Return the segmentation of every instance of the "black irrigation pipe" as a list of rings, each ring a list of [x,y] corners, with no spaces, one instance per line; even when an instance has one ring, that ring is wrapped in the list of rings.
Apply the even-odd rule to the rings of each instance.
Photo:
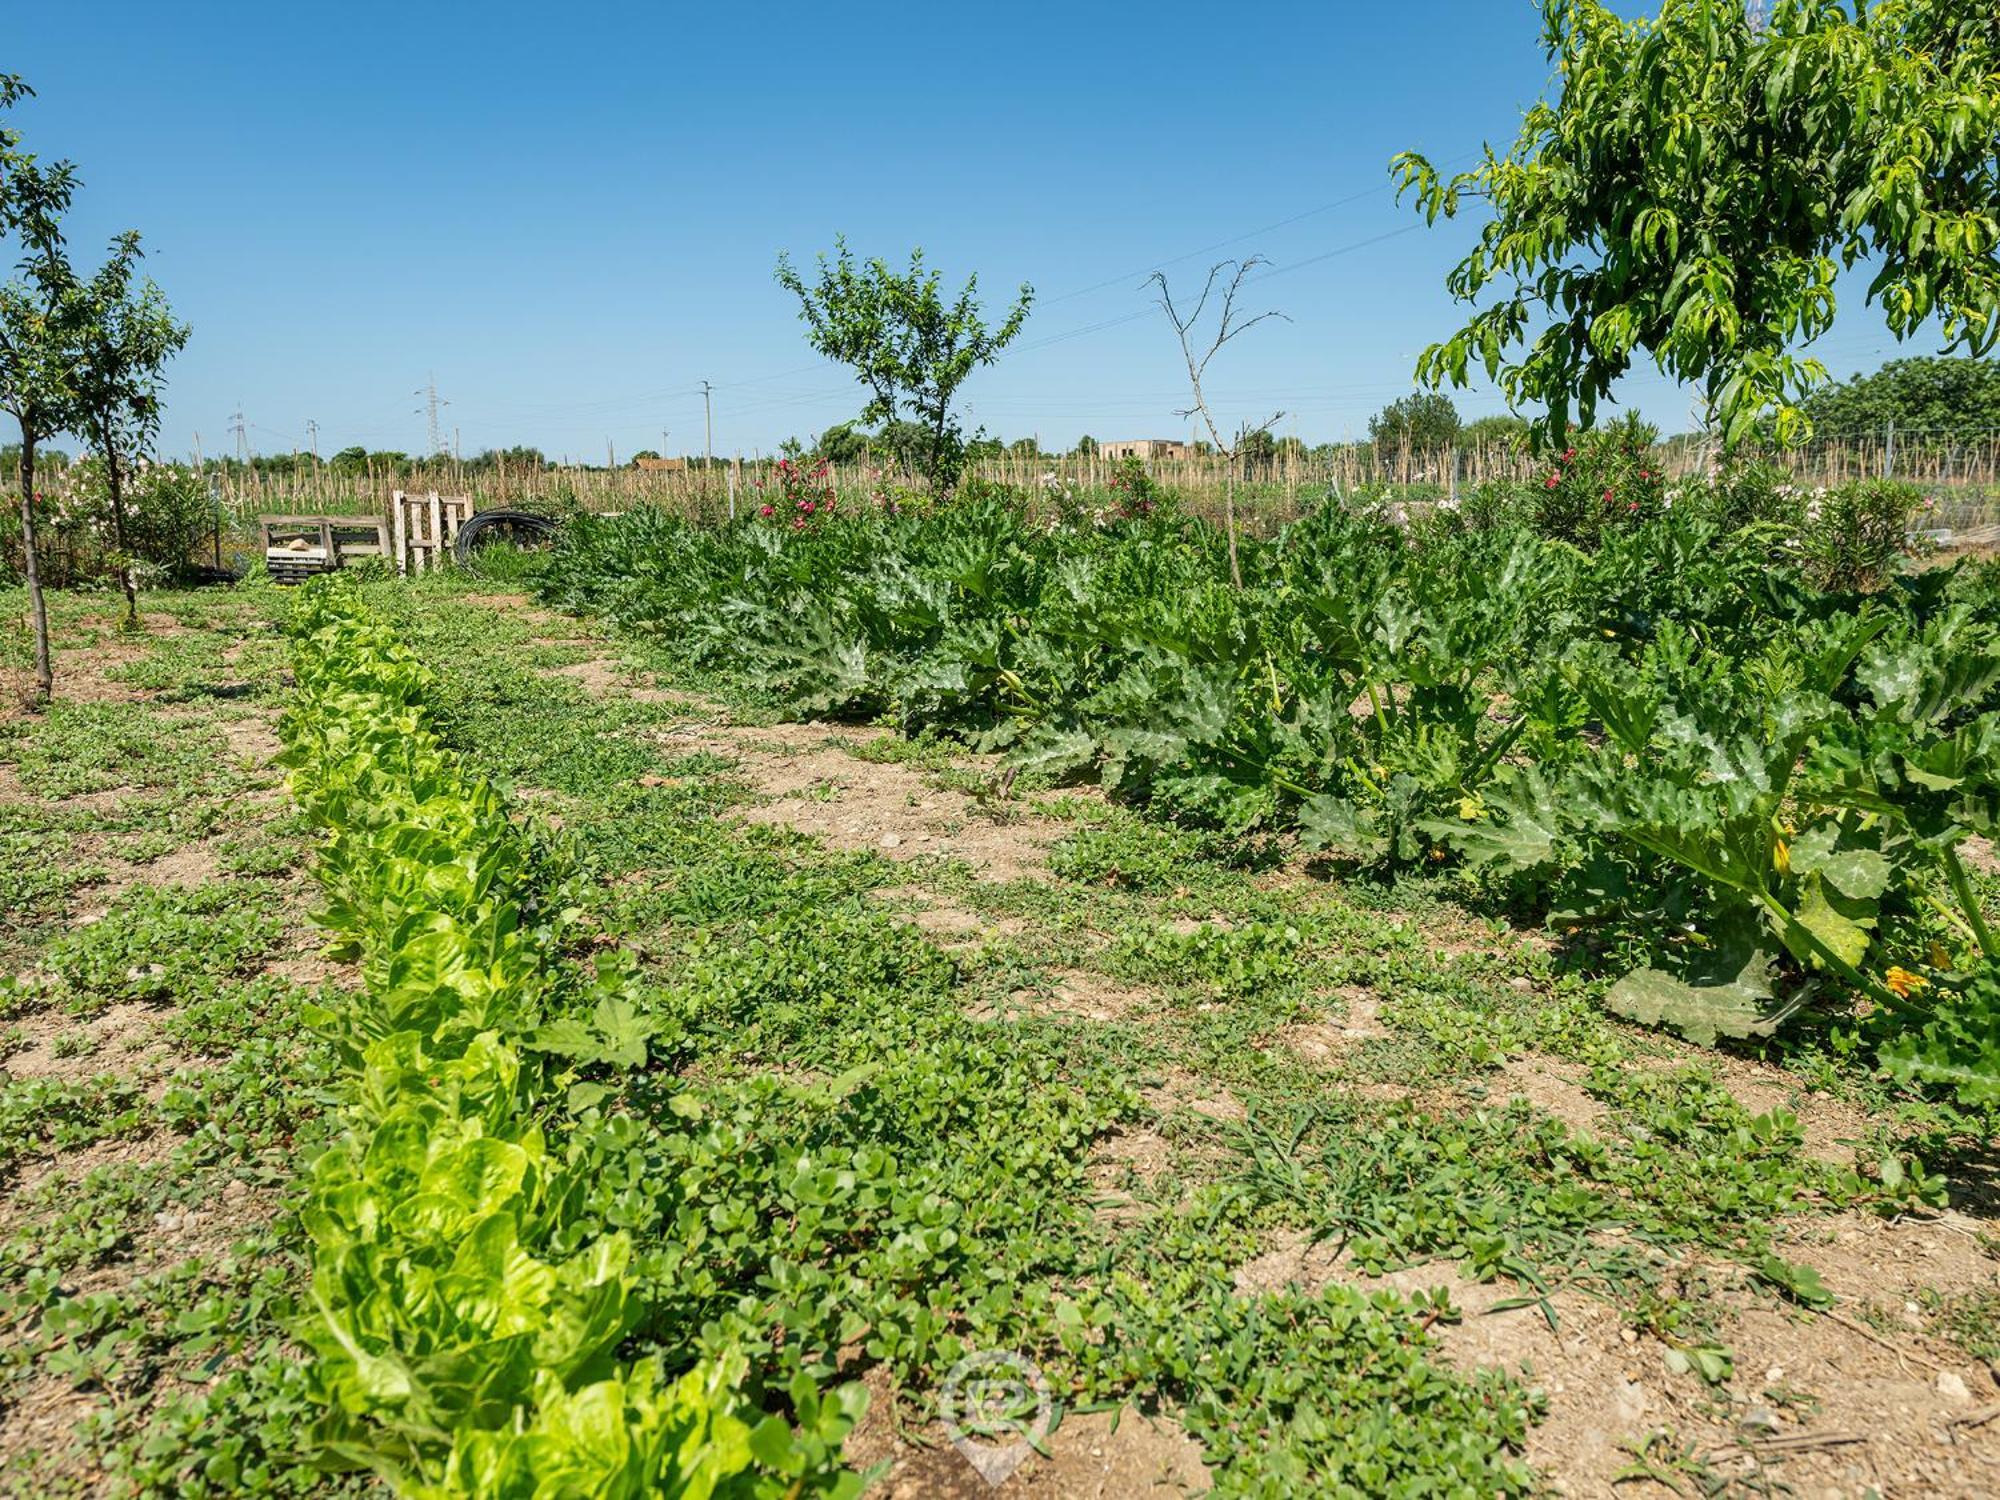
[[[467,565],[482,536],[489,530],[518,539],[546,540],[554,536],[558,523],[550,517],[526,511],[506,509],[477,511],[459,526],[453,548],[454,561],[461,566]]]

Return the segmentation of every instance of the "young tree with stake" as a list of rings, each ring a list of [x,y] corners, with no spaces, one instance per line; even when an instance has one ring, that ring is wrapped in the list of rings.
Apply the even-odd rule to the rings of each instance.
[[[110,257],[94,278],[74,289],[74,318],[81,358],[74,386],[78,421],[103,457],[115,546],[127,606],[125,629],[138,628],[136,568],[127,532],[123,487],[129,462],[143,456],[158,432],[164,363],[187,343],[189,326],[175,321],[159,288],[149,278],[134,286],[135,268],[142,254],[139,233],[129,230],[114,240]]]
[[[65,256],[60,221],[74,194],[73,165],[63,161],[44,167],[20,148],[20,132],[0,123],[0,239],[15,238],[22,254],[18,279],[0,286],[0,408],[15,418],[21,432],[20,513],[25,578],[29,596],[35,655],[35,706],[46,705],[53,693],[53,670],[46,605],[40,581],[36,544],[34,470],[38,442],[69,427],[74,412],[75,342],[70,324],[75,280]],[[0,75],[0,108],[9,108],[33,93],[16,75]]]
[[[1234,504],[1239,455],[1252,433],[1264,433],[1285,415],[1280,410],[1260,424],[1241,423],[1227,442],[1212,416],[1204,386],[1208,366],[1224,345],[1258,323],[1273,318],[1290,321],[1284,313],[1270,310],[1244,318],[1235,305],[1243,283],[1253,269],[1266,262],[1254,255],[1242,261],[1224,261],[1211,267],[1195,305],[1184,315],[1174,302],[1163,270],[1154,272],[1145,284],[1158,288],[1158,302],[1177,333],[1190,381],[1193,405],[1176,413],[1183,419],[1199,414],[1218,453],[1225,459],[1225,524],[1232,586],[1242,588]],[[1199,329],[1206,309],[1225,273],[1214,336],[1204,344]]]
[[[811,346],[826,358],[850,366],[871,394],[860,419],[894,429],[907,408],[922,439],[915,463],[939,494],[950,490],[959,479],[966,458],[966,438],[951,409],[956,390],[976,368],[993,363],[999,352],[1019,334],[1032,304],[1033,288],[1024,283],[1012,308],[997,328],[988,329],[976,299],[977,276],[970,277],[955,300],[944,300],[938,271],[925,269],[921,248],[912,252],[907,272],[894,271],[880,258],[858,263],[843,238],[837,237],[835,259],[819,256],[817,281],[808,284],[785,254],[779,257],[776,279],[799,299]]]

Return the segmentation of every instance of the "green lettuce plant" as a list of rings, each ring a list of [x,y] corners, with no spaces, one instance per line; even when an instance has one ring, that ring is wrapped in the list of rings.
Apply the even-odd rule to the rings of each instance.
[[[536,879],[532,852],[495,789],[468,776],[440,742],[425,708],[432,674],[343,587],[315,586],[294,617],[297,696],[282,725],[294,794],[326,836],[318,872],[327,900],[319,919],[361,967],[364,986],[337,1006],[314,1009],[306,1018],[336,1039],[346,1071],[339,1135],[311,1170],[303,1218],[312,1242],[311,1312],[298,1331],[316,1355],[310,1385],[326,1409],[320,1444],[330,1466],[371,1469],[408,1496],[853,1495],[861,1481],[838,1464],[839,1441],[860,1411],[859,1394],[846,1389],[823,1401],[806,1383],[789,1393],[797,1426],[751,1399],[742,1358],[727,1352],[677,1376],[653,1360],[626,1361],[619,1344],[641,1316],[625,1233],[573,1234],[579,1184],[559,1147],[565,1077],[557,1049],[536,1045],[551,1017],[565,916]]]

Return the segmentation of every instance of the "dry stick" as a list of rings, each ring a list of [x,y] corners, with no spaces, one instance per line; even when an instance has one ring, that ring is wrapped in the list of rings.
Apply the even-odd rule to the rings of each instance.
[[[118,457],[110,423],[101,416],[97,424],[99,441],[104,454],[105,470],[115,543],[120,559],[120,583],[126,599],[126,628],[135,630],[138,626],[137,597],[137,581],[127,543],[121,476]]]
[[[2000,1416],[2000,1402],[1985,1408],[1947,1419],[1945,1426],[1951,1428],[1973,1428],[1982,1426]]]
[[[1232,587],[1242,589],[1235,510],[1237,455],[1250,429],[1239,425],[1235,444],[1224,444],[1205,397],[1203,379],[1209,363],[1228,341],[1267,318],[1289,318],[1270,310],[1236,323],[1235,299],[1247,274],[1263,261],[1254,255],[1240,262],[1225,261],[1212,266],[1194,308],[1184,318],[1173,303],[1164,271],[1155,271],[1147,283],[1159,287],[1158,302],[1175,329],[1187,367],[1194,405],[1177,413],[1184,420],[1199,413],[1225,465],[1225,520]],[[1224,288],[1215,339],[1198,358],[1190,336],[1202,316],[1220,274],[1233,266],[1233,274]],[[1284,414],[1279,411],[1259,427],[1268,428]]]
[[[1822,1311],[1820,1315],[1876,1344],[1893,1355],[1903,1364],[1906,1358],[1915,1360],[1935,1373],[1942,1371],[1943,1367],[1923,1354],[1901,1349],[1865,1325],[1831,1309]]]
[[[1866,1435],[1843,1431],[1820,1433],[1801,1433],[1766,1439],[1751,1440],[1738,1446],[1719,1446],[1709,1449],[1704,1456],[1709,1462],[1735,1456],[1746,1450],[1754,1457],[1781,1455],[1866,1443],[1870,1440]]]

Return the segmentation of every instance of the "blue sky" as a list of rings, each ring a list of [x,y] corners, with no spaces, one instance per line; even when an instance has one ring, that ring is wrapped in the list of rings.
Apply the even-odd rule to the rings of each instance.
[[[854,415],[859,387],[812,355],[772,265],[782,249],[804,262],[843,232],[858,252],[898,259],[916,244],[951,278],[976,270],[991,305],[1029,280],[1040,300],[1019,344],[964,387],[972,425],[1048,443],[1180,432],[1185,389],[1176,342],[1138,284],[1157,265],[1189,285],[1220,255],[1264,254],[1275,269],[1249,305],[1288,313],[1231,345],[1211,370],[1212,396],[1230,421],[1287,412],[1278,428],[1315,441],[1365,433],[1368,415],[1408,389],[1417,350],[1457,325],[1442,279],[1475,233],[1464,221],[1427,230],[1387,187],[1387,159],[1408,147],[1448,160],[1512,138],[1522,110],[1548,82],[1531,0],[1406,0],[1398,5],[790,4],[114,4],[8,5],[0,71],[20,72],[40,95],[16,115],[32,149],[77,161],[85,183],[71,231],[79,257],[128,225],[145,233],[150,269],[195,334],[173,369],[163,447],[224,452],[239,400],[257,451],[302,447],[315,420],[322,454],[352,443],[420,452],[428,441],[418,391],[433,374],[463,450],[521,442],[594,462],[643,447],[702,450],[701,380],[713,381],[715,450],[749,454]],[[1852,306],[1825,355],[1842,375],[1892,352],[1879,323]],[[1687,396],[1652,374],[1630,382],[1629,401],[1671,429],[1686,425]],[[1466,394],[1467,415],[1502,409],[1492,394]]]

